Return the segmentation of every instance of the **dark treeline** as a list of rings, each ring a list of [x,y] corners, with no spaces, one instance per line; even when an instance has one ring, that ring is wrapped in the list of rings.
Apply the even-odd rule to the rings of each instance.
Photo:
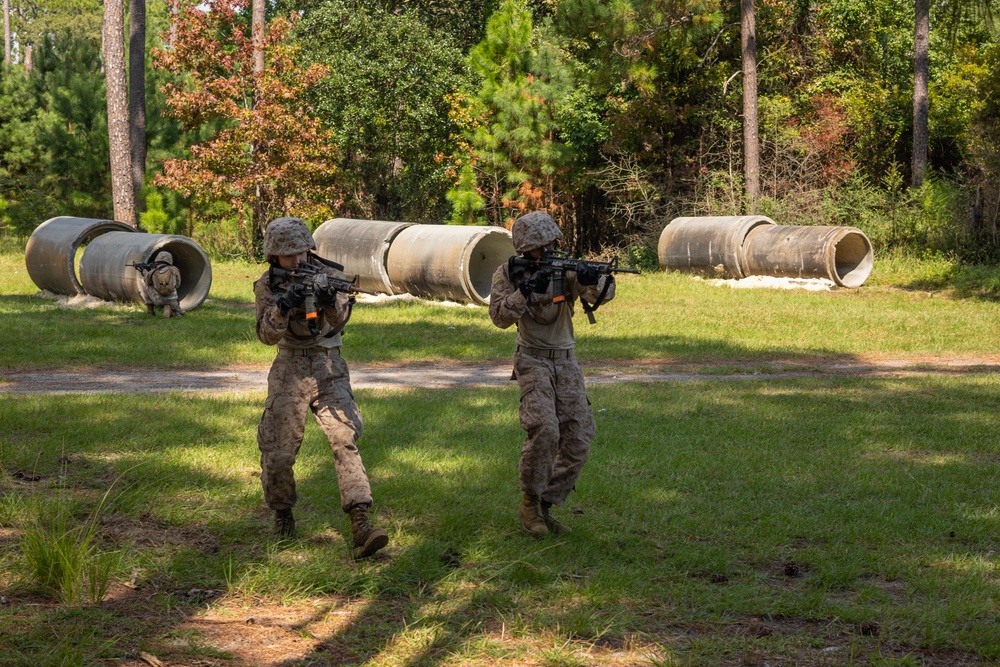
[[[760,155],[760,196],[751,202],[744,194],[740,20],[740,2],[724,0],[537,0],[530,2],[507,0],[282,0],[267,6],[268,20],[295,16],[287,41],[299,66],[322,65],[322,76],[295,89],[294,108],[321,120],[337,194],[311,207],[274,185],[272,210],[414,222],[504,225],[523,210],[543,208],[554,214],[578,254],[624,249],[639,263],[650,263],[662,224],[677,215],[765,214],[782,224],[835,224],[861,227],[880,250],[893,247],[951,254],[969,261],[999,261],[1000,167],[1000,52],[988,3],[934,2],[930,19],[928,179],[911,188],[914,70],[914,3],[910,0],[756,0],[756,28]],[[112,208],[98,6],[51,0],[44,12],[14,11],[15,53],[0,75],[0,227],[22,237],[52,215],[110,217]],[[177,58],[169,68],[150,54],[147,81],[149,167],[142,224],[152,231],[190,234],[215,253],[252,254],[252,235],[243,234],[238,199],[184,188],[163,162],[192,158],[191,147],[242,121],[235,116],[183,116],[162,91],[164,84],[192,85]],[[166,4],[149,2],[149,54],[178,34]],[[231,2],[236,30],[249,30],[249,3]],[[75,12],[84,18],[55,20]],[[176,19],[183,35],[184,11]],[[255,133],[253,146],[267,144]]]

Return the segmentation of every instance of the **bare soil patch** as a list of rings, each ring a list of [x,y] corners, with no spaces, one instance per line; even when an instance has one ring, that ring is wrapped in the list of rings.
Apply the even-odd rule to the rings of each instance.
[[[588,385],[646,382],[664,382],[834,376],[857,377],[885,377],[921,374],[942,374],[955,375],[997,372],[1000,368],[1000,355],[948,356],[919,355],[893,358],[855,357],[844,359],[801,358],[758,362],[682,362],[662,360],[584,362]],[[122,393],[178,391],[202,391],[214,393],[240,393],[266,390],[267,366],[237,365],[205,370],[156,369],[109,366],[91,369],[0,369],[0,392],[65,394],[72,393]],[[444,361],[408,365],[351,364],[352,386],[356,389],[387,389],[410,388],[440,389],[504,385],[511,381],[511,363],[474,364]]]

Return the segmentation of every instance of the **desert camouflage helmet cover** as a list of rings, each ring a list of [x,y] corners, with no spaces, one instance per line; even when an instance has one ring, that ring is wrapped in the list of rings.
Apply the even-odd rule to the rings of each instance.
[[[284,255],[296,255],[315,248],[315,242],[308,228],[302,220],[296,217],[282,217],[271,221],[266,228],[264,242],[264,252],[265,258],[269,258]]]
[[[535,211],[526,214],[515,220],[511,229],[513,244],[517,252],[522,253],[549,245],[554,241],[563,238],[561,231],[551,216],[545,212]]]
[[[173,265],[172,254],[166,251],[160,251],[156,256],[153,263],[164,263],[169,265]]]

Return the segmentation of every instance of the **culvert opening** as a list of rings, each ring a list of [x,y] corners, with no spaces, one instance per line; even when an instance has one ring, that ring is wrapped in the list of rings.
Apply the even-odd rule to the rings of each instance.
[[[865,235],[857,232],[849,232],[835,245],[835,267],[839,280],[846,287],[853,288],[861,286],[869,276],[873,267],[873,255],[870,243]]]
[[[172,254],[173,264],[181,273],[181,285],[178,290],[178,302],[182,309],[187,310],[192,309],[203,303],[210,290],[212,278],[210,263],[202,250],[191,242],[179,239],[174,239],[159,245],[150,251],[147,263],[155,260],[157,254],[163,250]]]
[[[502,233],[489,233],[482,236],[470,250],[468,266],[468,277],[472,289],[483,302],[487,302],[491,291],[493,274],[498,266],[505,263],[513,253],[512,243],[510,237]]]

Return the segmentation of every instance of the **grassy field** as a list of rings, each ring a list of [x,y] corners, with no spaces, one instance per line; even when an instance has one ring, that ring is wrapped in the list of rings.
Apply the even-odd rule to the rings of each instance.
[[[153,655],[167,665],[603,665],[987,665],[1000,663],[998,539],[1000,377],[986,370],[882,377],[786,377],[778,374],[655,384],[594,386],[589,391],[599,430],[577,492],[557,513],[575,532],[538,541],[520,534],[516,520],[517,388],[356,392],[367,426],[360,444],[376,498],[375,521],[391,533],[385,555],[361,564],[348,560],[348,520],[340,510],[332,461],[322,433],[310,422],[298,466],[300,539],[290,544],[273,543],[259,485],[255,432],[264,394],[0,395],[0,665],[141,665],[140,656]],[[959,356],[970,361],[998,353],[997,309],[986,273],[972,286],[947,263],[886,258],[863,289],[820,293],[729,289],[662,272],[621,279],[619,299],[599,312],[595,327],[577,317],[581,357],[595,364],[740,363]],[[203,368],[268,363],[274,354],[253,337],[249,283],[262,267],[216,264],[211,300],[182,320],[152,320],[135,305],[73,310],[39,297],[10,250],[0,255],[0,369],[123,366]],[[352,363],[507,360],[514,333],[494,330],[484,310],[423,302],[358,305],[345,344]],[[40,575],[39,563],[62,563],[56,577]]]
[[[678,274],[658,272],[619,276],[619,298],[597,312],[598,324],[590,325],[580,312],[576,324],[580,357],[585,361],[613,360],[623,363],[733,361],[765,364],[777,360],[808,365],[813,360],[948,354],[970,356],[1000,353],[1000,303],[985,287],[955,289],[948,264],[887,257],[863,289],[820,292],[722,288]],[[275,351],[259,343],[254,335],[252,283],[264,266],[230,262],[213,263],[213,285],[207,301],[186,318],[166,322],[147,316],[142,305],[101,303],[95,308],[66,308],[51,299],[40,298],[23,265],[23,256],[14,248],[0,254],[0,368],[23,368],[124,366],[207,369],[236,364],[269,365]],[[345,335],[345,357],[361,363],[457,361],[475,362],[508,360],[513,350],[514,333],[494,328],[485,307],[464,307],[426,301],[359,303]],[[992,274],[980,282],[991,286]]]

